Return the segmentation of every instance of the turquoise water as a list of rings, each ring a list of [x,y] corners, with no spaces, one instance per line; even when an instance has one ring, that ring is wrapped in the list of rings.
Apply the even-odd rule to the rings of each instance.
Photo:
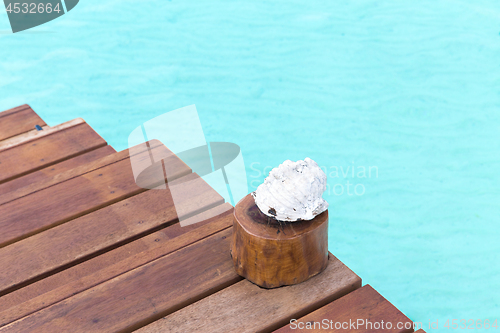
[[[391,1],[383,5],[364,1],[328,3],[321,1],[226,2],[218,1],[109,1],[83,0],[71,12],[47,24],[21,33],[11,35],[6,13],[0,13],[0,110],[28,102],[50,126],[81,116],[117,150],[126,149],[128,134],[138,125],[162,113],[195,103],[208,141],[229,141],[241,145],[251,191],[264,179],[265,173],[286,159],[314,158],[328,172],[330,191],[324,195],[330,204],[330,251],[412,319],[423,323],[429,333],[428,322],[439,320],[440,332],[447,319],[500,319],[500,241],[500,176],[500,3],[496,1]]]

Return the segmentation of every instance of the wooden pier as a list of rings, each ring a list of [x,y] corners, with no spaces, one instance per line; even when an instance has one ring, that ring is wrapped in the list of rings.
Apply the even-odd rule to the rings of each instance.
[[[82,119],[76,119],[51,128],[26,104],[0,113],[0,332],[143,332],[301,332],[413,332],[411,321],[369,285],[362,286],[361,278],[330,253],[326,270],[303,283],[272,289],[262,289],[236,274],[229,251],[232,234],[233,209],[223,198],[160,142],[151,140],[149,147],[168,161],[169,182],[199,179],[197,191],[202,199],[189,213],[194,216],[215,212],[217,216],[181,228],[170,192],[166,190],[147,190],[136,185],[130,161],[129,150],[117,152]],[[359,320],[369,321],[372,325],[353,327],[344,324]],[[391,329],[376,329],[381,322],[394,324]],[[313,330],[306,329],[307,325],[315,325]]]

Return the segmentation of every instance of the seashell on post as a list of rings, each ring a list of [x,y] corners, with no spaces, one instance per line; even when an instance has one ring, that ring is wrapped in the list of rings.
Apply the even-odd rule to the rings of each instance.
[[[256,191],[243,198],[235,207],[233,223],[233,238],[231,246],[231,253],[236,272],[250,281],[262,287],[271,288],[300,283],[321,272],[326,268],[328,261],[328,203],[321,197],[326,188],[326,175],[313,160],[307,158],[303,161],[287,161],[271,171],[269,175]]]

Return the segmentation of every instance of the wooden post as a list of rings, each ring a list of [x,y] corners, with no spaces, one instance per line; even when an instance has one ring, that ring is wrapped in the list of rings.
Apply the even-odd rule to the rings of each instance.
[[[261,212],[256,205],[253,197],[249,194],[237,204],[234,211],[233,227],[233,238],[231,246],[231,252],[236,272],[250,281],[264,288],[272,288],[300,283],[319,273],[325,269],[328,263],[328,211],[323,212],[312,220],[306,220],[294,222],[282,222],[267,216]]]

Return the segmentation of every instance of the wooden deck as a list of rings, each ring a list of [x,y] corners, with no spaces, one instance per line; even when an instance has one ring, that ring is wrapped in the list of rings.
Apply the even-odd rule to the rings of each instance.
[[[29,106],[25,105],[0,113],[0,268],[0,332],[149,332],[326,332],[413,332],[413,328],[395,327],[399,322],[411,327],[411,321],[369,285],[362,286],[361,278],[330,253],[326,271],[301,284],[268,290],[259,287],[243,279],[235,273],[229,251],[232,234],[232,207],[185,164],[158,141],[149,142],[156,156],[163,156],[168,162],[170,183],[197,179],[196,188],[200,201],[187,213],[191,216],[215,212],[219,215],[181,228],[170,192],[166,190],[146,190],[135,183],[128,150],[116,152],[81,118],[50,128]],[[346,327],[347,323],[365,319],[365,326]],[[395,325],[390,329],[375,328],[381,321]],[[147,159],[149,151],[135,153]]]

